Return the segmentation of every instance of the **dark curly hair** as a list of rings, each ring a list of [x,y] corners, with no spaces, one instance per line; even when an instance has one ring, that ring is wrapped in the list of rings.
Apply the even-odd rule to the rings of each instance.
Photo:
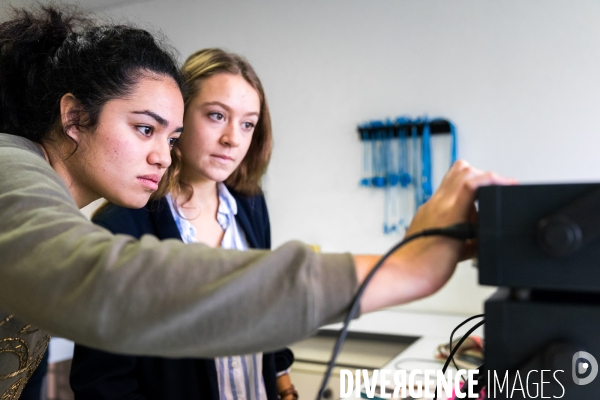
[[[172,51],[160,43],[148,31],[125,25],[100,25],[72,7],[43,6],[31,11],[13,8],[11,19],[0,24],[0,132],[21,136],[39,143],[47,139],[60,119],[60,99],[67,93],[72,93],[81,104],[84,118],[73,121],[71,126],[94,128],[104,105],[109,100],[126,96],[133,91],[134,87],[144,72],[173,78],[184,94],[184,86]],[[63,133],[70,127],[62,127]]]

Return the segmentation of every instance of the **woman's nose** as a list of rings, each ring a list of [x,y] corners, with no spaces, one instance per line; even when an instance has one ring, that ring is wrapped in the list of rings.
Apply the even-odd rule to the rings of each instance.
[[[162,168],[167,168],[171,163],[171,154],[170,156],[171,147],[167,141],[164,143],[158,143],[158,140],[150,153],[148,157],[148,162],[152,165],[157,165]]]
[[[239,128],[236,127],[235,124],[228,124],[223,133],[221,137],[221,144],[231,147],[235,147],[239,146],[240,142],[240,135]]]

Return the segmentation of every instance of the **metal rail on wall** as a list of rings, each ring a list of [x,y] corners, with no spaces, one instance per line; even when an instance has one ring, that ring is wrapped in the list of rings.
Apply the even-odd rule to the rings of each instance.
[[[393,121],[373,121],[358,126],[359,137],[363,144],[363,168],[360,182],[361,186],[381,189],[385,190],[384,223],[383,229],[386,234],[403,231],[408,225],[417,208],[428,200],[433,193],[432,174],[431,135],[447,134],[451,135],[450,159],[452,164],[456,159],[456,129],[450,121],[440,118],[433,119],[400,117]]]

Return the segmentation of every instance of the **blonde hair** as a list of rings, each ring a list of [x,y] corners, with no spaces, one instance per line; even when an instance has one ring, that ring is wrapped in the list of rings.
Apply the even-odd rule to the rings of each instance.
[[[236,170],[226,179],[225,184],[231,189],[243,195],[254,195],[261,192],[261,180],[269,164],[273,145],[271,121],[269,109],[261,82],[252,67],[247,60],[236,54],[227,52],[218,48],[211,48],[198,51],[189,56],[182,67],[181,71],[187,84],[188,89],[184,97],[186,111],[193,98],[197,95],[206,79],[218,74],[232,74],[241,76],[258,92],[260,101],[260,115],[253,134],[252,141],[246,155]],[[181,171],[182,165],[180,149],[176,143],[171,153],[172,163],[159,185],[159,189],[153,194],[153,198],[159,198],[170,192],[176,194],[180,193],[183,186],[189,186],[181,180]]]

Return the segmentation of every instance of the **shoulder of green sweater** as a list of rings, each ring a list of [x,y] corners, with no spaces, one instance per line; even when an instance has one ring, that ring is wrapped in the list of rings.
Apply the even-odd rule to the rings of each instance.
[[[66,184],[46,160],[40,147],[32,141],[18,136],[0,133],[0,162],[2,166],[0,170],[0,191],[15,196],[27,197],[31,205],[35,204],[48,206],[51,202],[56,207],[58,201],[63,205],[68,203],[74,213],[81,214]],[[35,198],[35,202],[31,201]]]
[[[28,150],[35,153],[43,158],[44,156],[42,151],[37,144],[26,138],[14,135],[4,133],[0,133],[0,147],[7,147]]]

